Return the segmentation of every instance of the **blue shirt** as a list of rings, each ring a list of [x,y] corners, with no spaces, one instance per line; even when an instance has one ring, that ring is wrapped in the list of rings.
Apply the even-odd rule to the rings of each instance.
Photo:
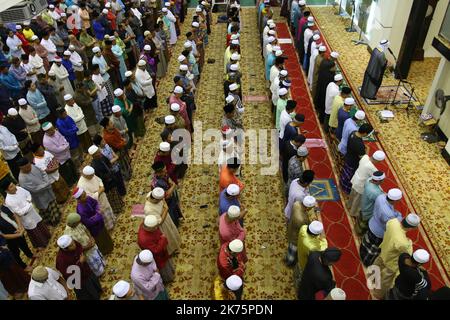
[[[79,146],[79,140],[77,134],[78,129],[74,121],[73,120],[70,116],[66,116],[64,119],[60,118],[57,119],[56,124],[57,127],[60,132],[65,138],[69,144],[71,151]]]
[[[240,203],[238,199],[236,198],[231,198],[227,197],[226,193],[226,189],[225,189],[220,193],[219,200],[219,215],[223,215],[222,214],[227,212],[230,206],[234,205],[240,207]]]
[[[380,186],[369,181],[372,179],[368,179],[365,184],[364,186],[364,190],[361,201],[361,210],[362,216],[365,221],[369,220],[372,217],[374,208],[375,201],[378,196],[384,193]]]
[[[106,32],[105,28],[103,26],[100,21],[96,20],[94,20],[92,25],[93,27],[94,32],[95,36],[98,40],[103,40]]]
[[[0,74],[0,83],[6,87],[10,92],[12,98],[17,98],[20,94],[21,93],[22,87],[19,81],[12,75],[8,73],[6,74]]]
[[[41,92],[37,89],[34,92],[30,90],[27,93],[26,97],[27,101],[32,108],[33,108],[37,115],[39,119],[40,120],[41,120],[47,116],[50,112],[45,99]]]
[[[68,80],[73,81],[75,80],[75,75],[74,71],[73,66],[70,60],[64,59],[62,59],[62,64],[67,70],[69,74]]]
[[[369,228],[374,235],[379,238],[382,239],[386,230],[386,225],[387,221],[392,220],[390,219],[396,218],[400,221],[402,220],[402,216],[399,212],[395,210],[393,205],[387,201],[387,195],[381,194],[376,198],[373,211],[373,215],[369,222]]]
[[[336,130],[335,134],[338,140],[341,140],[344,124],[345,121],[350,118],[350,112],[345,111],[342,107],[338,111],[338,126]]]
[[[296,35],[296,33],[298,26],[298,22],[300,14],[300,7],[298,3],[299,2],[292,2],[291,7],[291,22],[294,28]]]
[[[275,56],[272,51],[272,53],[269,54],[266,61],[265,70],[266,80],[269,80],[270,78],[270,70],[273,65],[274,65],[276,57]]]
[[[347,147],[348,139],[351,133],[359,129],[355,121],[351,118],[350,118],[346,120],[345,120],[344,124],[341,139],[338,148],[341,154],[346,155],[347,151]]]

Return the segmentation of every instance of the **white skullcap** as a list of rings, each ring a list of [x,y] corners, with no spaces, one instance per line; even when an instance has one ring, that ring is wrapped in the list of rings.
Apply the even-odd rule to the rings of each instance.
[[[166,142],[161,142],[159,146],[159,150],[165,152],[166,152],[170,151],[170,143]],[[176,119],[173,117],[172,115],[173,119]]]
[[[417,262],[421,264],[424,264],[428,262],[430,258],[430,256],[428,252],[426,250],[422,249],[417,249],[413,254],[413,259]]]
[[[365,112],[361,110],[358,110],[355,114],[355,118],[359,120],[364,120],[365,118]]]
[[[183,89],[181,86],[176,86],[174,89],[174,93],[180,94],[183,93],[184,90]]]
[[[161,187],[157,187],[153,189],[151,193],[153,198],[159,200],[163,199],[165,194],[165,193],[164,189],[160,188]]]
[[[62,61],[60,57],[56,56],[54,59],[55,62],[61,62]]]
[[[198,7],[196,7],[196,12],[202,12],[203,11],[202,8]]]
[[[121,94],[122,96],[124,92],[123,91],[121,88],[118,88],[114,90],[114,95],[117,97],[121,96]]]
[[[310,223],[308,227],[309,231],[315,235],[320,235],[323,231],[324,230],[322,222],[315,220]]]
[[[239,39],[239,35],[237,34],[232,34],[230,38],[231,40],[235,40]]]
[[[68,50],[67,50],[63,52],[63,55],[66,56],[70,56],[71,54],[72,53]]]
[[[131,77],[133,73],[132,71],[126,71],[125,73],[125,77]]]
[[[231,196],[235,196],[239,195],[240,191],[239,186],[235,184],[231,184],[227,186],[226,193]]]
[[[307,3],[303,0],[301,0],[298,2],[300,6],[305,6],[306,4]]]
[[[275,52],[282,49],[281,48],[280,46],[272,46],[272,51],[276,51]]]
[[[184,44],[184,48],[187,48],[185,49],[190,48],[192,47],[192,43],[190,41],[186,41]]]
[[[340,56],[339,55],[338,53],[333,51],[334,52],[331,52],[330,56],[336,59]]]
[[[83,169],[82,173],[85,175],[91,175],[95,174],[95,169],[93,167],[89,166],[85,166]]]
[[[174,124],[176,120],[174,116],[172,115],[168,115],[164,117],[165,124],[171,125],[169,124]]]
[[[75,46],[73,45],[69,45],[68,49],[71,50],[75,50]]]
[[[307,148],[308,147],[302,146],[297,149],[297,156],[301,156],[304,157],[308,156],[309,152]]]
[[[144,60],[139,60],[138,62],[138,66],[145,66],[146,65],[146,61]]]
[[[234,205],[233,205],[229,207],[227,213],[228,217],[232,218],[238,218],[240,215],[240,208],[238,206]]]
[[[52,4],[50,4],[49,7],[50,9],[54,9],[56,7]]]
[[[372,180],[377,181],[381,181],[385,179],[385,173],[380,171],[375,171],[372,175],[371,178]],[[378,174],[376,173],[378,172]],[[379,174],[380,173],[382,174]]]
[[[278,95],[281,96],[286,95],[288,92],[289,91],[285,88],[280,88],[278,91]]]
[[[238,276],[236,275],[232,275],[226,279],[226,285],[229,290],[234,291],[235,291],[241,288],[243,283],[242,279]]]
[[[67,101],[71,100],[73,97],[71,94],[67,94],[65,95],[64,96],[64,100]]]
[[[314,18],[311,16],[310,15],[307,19],[308,22],[314,22]]]
[[[66,13],[63,12],[59,15],[62,17],[66,17],[67,16]]]
[[[79,188],[77,187],[75,190],[74,194],[73,192],[73,196],[76,200],[77,199],[83,194],[84,190],[85,189]]]
[[[383,161],[385,158],[385,153],[383,151],[379,150],[377,151],[375,151],[372,156],[373,158],[374,159],[378,161]]]
[[[275,52],[275,56],[277,57],[282,56],[283,52],[282,50],[278,50]]]
[[[333,288],[330,292],[331,299],[334,300],[346,300],[346,292],[339,288]]]
[[[384,45],[388,44],[389,41],[386,39],[384,39],[380,41],[380,45]]]
[[[108,39],[109,40],[110,39],[110,35],[106,34],[104,37],[104,39]]]
[[[180,62],[182,62],[187,58],[183,55],[179,55],[177,59],[179,63]]]
[[[171,5],[170,1],[166,2],[165,3],[165,7],[170,7]]]
[[[111,3],[109,2],[108,1],[105,5],[105,8],[110,8],[111,7]]]
[[[343,80],[343,77],[341,73],[339,73],[334,76],[334,81],[339,81]]]
[[[140,261],[144,263],[150,263],[154,261],[154,259],[153,255],[151,251],[147,249],[145,249],[140,252],[138,256]]]
[[[275,23],[274,22],[274,20],[272,19],[267,20],[267,24],[266,22],[267,25]]]
[[[225,101],[228,103],[232,103],[230,102],[234,101],[234,96],[232,95],[228,95],[225,99]]]
[[[269,29],[268,34],[273,36],[276,35],[276,31],[274,30],[270,30]]]
[[[202,1],[201,4],[205,6],[208,6],[210,4],[208,2],[204,1]]]
[[[271,29],[277,28],[276,27],[275,23],[270,23],[269,26],[270,30]]]
[[[144,32],[144,36],[146,36],[150,34],[151,34],[151,32],[147,30],[145,31]]]
[[[231,56],[231,60],[235,61],[239,61],[240,59],[240,55],[237,53],[233,53]]]
[[[18,100],[18,104],[22,106],[22,105],[26,105],[27,104],[27,100],[23,98],[22,98]]]
[[[407,224],[413,227],[417,227],[420,223],[420,218],[417,214],[413,213],[409,213],[405,218]]]
[[[43,124],[42,127],[43,131],[47,131],[53,127],[52,123],[51,122],[47,122]]]
[[[144,48],[145,51],[151,51],[151,46],[149,45],[145,45]]]
[[[230,66],[230,70],[233,71],[238,71],[239,68],[237,64],[231,64]]]
[[[326,47],[322,45],[319,47],[319,52],[326,52]]]
[[[232,91],[237,90],[238,89],[238,85],[235,83],[229,85],[229,90]]]
[[[345,105],[353,105],[355,104],[355,100],[353,98],[349,97],[345,99],[344,102]]]
[[[271,43],[275,41],[277,39],[275,37],[271,36],[270,35],[267,39],[268,42]]]
[[[147,215],[144,220],[144,224],[145,226],[150,228],[154,227],[158,225],[158,220],[156,216],[152,215]]]
[[[172,103],[170,106],[171,111],[177,112],[180,111],[180,105],[177,103]]]
[[[16,30],[20,30],[23,28],[19,25],[16,25],[15,28]]]
[[[239,45],[240,43],[238,39],[235,39],[231,41],[231,44],[234,45]]]
[[[388,198],[391,200],[396,201],[401,199],[402,197],[402,191],[400,189],[396,188],[393,188],[388,191]]]
[[[31,38],[32,41],[34,41],[38,39],[38,36],[37,35],[33,35]]]
[[[302,202],[305,207],[311,208],[315,206],[316,204],[316,199],[312,196],[305,196],[305,197]]]
[[[52,70],[51,69],[48,73],[49,76],[55,76],[56,75],[54,71]]]
[[[102,12],[104,14],[108,14],[108,10],[107,9],[103,9]]]
[[[199,27],[199,23],[197,22],[193,22],[192,25],[192,27],[197,28]]]
[[[30,26],[30,21],[24,21],[23,24],[25,26]]]
[[[114,105],[112,108],[112,112],[114,113],[119,112],[121,111],[121,107],[118,105]]]
[[[92,51],[93,53],[97,53],[101,51],[101,49],[97,46],[93,48]]]
[[[7,115],[14,116],[18,115],[18,111],[14,108],[9,108],[7,112],[9,114]]]
[[[92,155],[96,153],[99,149],[96,145],[93,145],[89,147],[88,152],[91,156]]]
[[[181,66],[180,64],[179,70],[182,71],[188,71],[189,69],[187,65],[183,64]]]
[[[313,40],[316,41],[320,39],[320,35],[318,34],[314,34],[313,36]]]
[[[242,241],[238,239],[235,239],[229,243],[229,249],[233,252],[235,253],[239,253],[243,251],[244,245]]]
[[[288,71],[285,69],[284,69],[280,71],[280,75],[284,77],[286,77],[288,75]]]
[[[166,12],[164,13],[168,12],[168,9],[164,7],[163,9],[162,7],[162,12]]]
[[[62,236],[58,238],[57,243],[58,247],[62,248],[60,249],[65,249],[70,246],[70,245],[72,242],[72,237],[69,235],[62,235]]]
[[[113,287],[113,292],[116,297],[121,298],[125,297],[128,293],[130,289],[130,283],[126,281],[122,280],[119,280]]]

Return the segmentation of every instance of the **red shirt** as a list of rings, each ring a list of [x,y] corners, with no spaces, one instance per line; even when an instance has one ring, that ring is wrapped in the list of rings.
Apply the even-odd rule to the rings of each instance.
[[[160,155],[158,151],[154,159],[154,162],[161,161],[165,164],[166,169],[169,176],[173,181],[176,184],[178,184],[177,176],[175,171],[176,167],[176,165],[172,162],[171,155],[172,154],[166,155]]]
[[[82,282],[88,279],[91,274],[91,270],[87,262],[81,263],[79,260],[83,252],[83,248],[82,248],[81,244],[73,240],[76,245],[76,249],[72,251],[67,251],[60,249],[57,254],[56,261],[56,269],[62,274],[63,278],[67,280],[70,276],[74,274],[73,269],[72,271],[68,270],[69,267],[75,265],[79,267],[81,272],[81,280]]]
[[[219,271],[219,273],[223,280],[226,280],[229,276],[233,275],[237,275],[242,278],[244,274],[245,270],[245,263],[247,259],[243,253],[240,253],[236,255],[238,262],[238,267],[235,269],[233,268],[232,261],[233,256],[230,253],[228,248],[229,242],[225,242],[227,243],[222,244],[217,260],[217,264]]]
[[[109,20],[111,24],[111,28],[112,30],[116,30],[117,28],[116,21],[116,17],[111,10],[109,10],[107,15],[107,19]]]
[[[154,257],[156,264],[159,269],[163,268],[167,262],[170,258],[167,249],[168,241],[164,234],[158,229],[154,231],[148,231],[143,228],[143,224],[139,227],[138,236],[138,245],[142,250],[147,249],[151,251]]]

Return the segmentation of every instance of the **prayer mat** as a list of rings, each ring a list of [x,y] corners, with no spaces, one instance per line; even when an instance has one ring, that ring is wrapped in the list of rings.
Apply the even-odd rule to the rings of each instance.
[[[339,201],[340,199],[339,193],[337,190],[336,184],[334,183],[333,179],[316,179],[311,183],[310,187],[310,194],[315,197],[317,201]]]
[[[395,93],[397,89],[397,86],[381,86],[378,91],[376,95],[377,100],[372,100],[364,98],[362,99],[369,105],[376,105],[390,103],[393,101]],[[410,100],[410,93],[408,89],[402,85],[401,85],[394,100],[400,104],[407,104]],[[411,102],[416,102],[415,97],[412,97]],[[362,87],[357,88],[360,90]]]
[[[264,102],[269,100],[267,96],[265,95],[261,95],[257,96],[244,96],[243,98],[243,102]]]

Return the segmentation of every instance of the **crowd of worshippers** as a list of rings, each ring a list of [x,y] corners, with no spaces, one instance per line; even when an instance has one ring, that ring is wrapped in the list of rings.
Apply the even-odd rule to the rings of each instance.
[[[305,1],[286,0],[282,2],[281,15],[286,17],[292,32],[299,59],[306,77],[319,121],[334,153],[340,175],[340,187],[346,198],[346,204],[354,223],[356,232],[361,238],[360,256],[364,266],[377,265],[381,271],[381,287],[372,294],[379,299],[427,299],[431,291],[431,283],[427,271],[421,266],[429,261],[430,255],[426,250],[419,248],[414,251],[412,242],[406,233],[419,226],[420,218],[415,213],[403,214],[396,210],[395,206],[402,198],[402,190],[393,187],[386,192],[381,188],[386,175],[376,167],[385,160],[385,153],[379,150],[367,155],[368,148],[363,141],[373,133],[373,128],[365,119],[365,113],[357,108],[349,87],[345,86],[342,74],[337,72],[338,52],[329,53]],[[296,105],[295,98],[291,96],[289,75],[284,65],[286,59],[280,46],[269,0],[264,0],[258,7],[258,24],[261,35],[262,52],[265,62],[265,75],[272,98],[275,126],[279,131],[281,170],[286,192],[287,202],[285,213],[287,223],[288,245],[286,264],[294,268],[294,277],[299,299],[314,299],[319,292],[325,295],[329,293],[332,299],[345,299],[345,293],[336,287],[329,266],[339,261],[342,252],[337,248],[329,248],[325,237],[322,223],[318,219],[317,199],[310,195],[309,186],[314,179],[314,171],[305,169],[305,161],[308,157],[308,149],[303,145],[306,139],[301,129],[305,116],[294,111],[303,108]]]
[[[0,88],[1,109],[0,142],[2,157],[0,164],[0,190],[5,200],[0,210],[0,297],[23,298],[26,293],[31,300],[100,299],[102,290],[99,279],[106,271],[105,256],[113,252],[114,242],[110,235],[118,216],[123,213],[127,182],[132,176],[131,161],[134,149],[146,132],[145,119],[157,106],[157,82],[167,73],[167,65],[177,40],[184,38],[180,33],[180,24],[185,20],[186,6],[185,1],[129,1],[113,0],[103,3],[96,0],[79,1],[77,6],[68,0],[53,2],[41,15],[17,25],[0,26],[2,41]],[[182,217],[176,186],[186,173],[187,165],[174,165],[171,160],[171,133],[178,128],[192,129],[191,123],[195,108],[195,85],[199,79],[211,24],[211,2],[203,1],[197,7],[190,23],[183,50],[178,58],[179,71],[175,77],[164,128],[161,134],[162,140],[152,166],[154,172],[144,208],[145,219],[138,231],[138,243],[142,251],[134,258],[129,281],[121,280],[112,289],[112,299],[169,299],[163,284],[173,281],[175,269],[171,257],[180,248],[180,238],[177,228]],[[22,260],[21,253],[33,260],[48,246],[52,231],[62,220],[62,208],[71,198],[77,199],[76,210],[66,216],[64,234],[57,237],[58,250],[55,268],[41,265],[33,268]],[[69,267],[76,265],[81,269],[81,287],[69,288],[66,281],[71,275]],[[26,234],[34,250],[27,245]]]

